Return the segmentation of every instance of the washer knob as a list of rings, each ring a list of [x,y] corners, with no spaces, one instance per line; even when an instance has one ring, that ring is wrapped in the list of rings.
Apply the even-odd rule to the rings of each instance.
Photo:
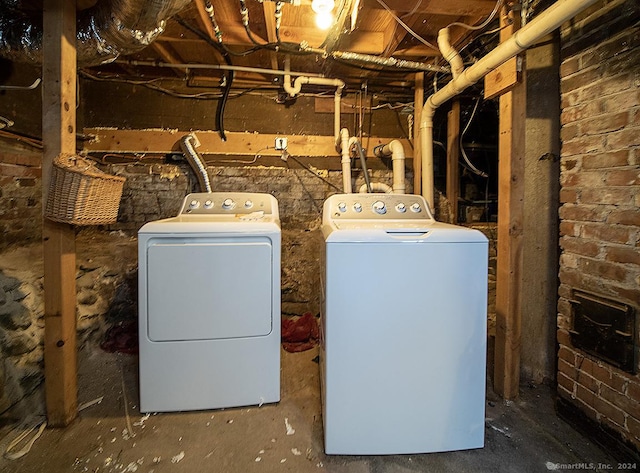
[[[247,200],[244,204],[244,207],[247,209],[249,209],[253,207],[253,202],[251,200]]]
[[[189,206],[191,209],[195,209],[199,207],[199,201],[195,199],[190,202]]]
[[[338,210],[341,212],[346,212],[347,208],[347,206],[345,202],[339,202],[338,205]]]
[[[222,206],[225,209],[230,209],[234,207],[235,203],[231,198],[228,198],[223,201]]]
[[[353,204],[353,207],[354,211],[359,213],[361,212],[363,208],[361,203],[357,202]]]
[[[406,211],[406,205],[403,203],[398,203],[396,206],[396,210],[401,213],[407,212]]]
[[[206,200],[204,204],[204,208],[209,209],[213,207],[213,201],[211,200]]]
[[[410,208],[412,212],[417,213],[421,212],[422,209],[421,208],[420,204],[416,202],[417,203],[413,203]]]
[[[372,206],[374,211],[375,212],[382,215],[386,213],[386,206],[384,202],[380,201],[375,201]]]

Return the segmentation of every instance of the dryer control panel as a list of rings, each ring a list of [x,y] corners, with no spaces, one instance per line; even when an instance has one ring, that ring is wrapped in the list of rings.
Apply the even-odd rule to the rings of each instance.
[[[226,215],[245,216],[256,215],[278,217],[278,211],[277,202],[273,196],[265,193],[221,192],[214,192],[210,193],[193,193],[186,196],[183,202],[179,215]]]
[[[433,216],[423,196],[410,194],[385,194],[374,193],[370,194],[337,194],[329,197],[325,202],[323,212],[323,220],[331,219],[335,221],[350,220],[423,220],[427,222],[433,221]]]

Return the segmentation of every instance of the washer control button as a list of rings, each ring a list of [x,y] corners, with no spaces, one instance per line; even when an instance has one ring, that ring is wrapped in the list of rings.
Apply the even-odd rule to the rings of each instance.
[[[225,209],[231,209],[235,206],[235,202],[230,198],[228,198],[223,201],[222,206]]]
[[[200,202],[198,200],[194,199],[189,204],[189,208],[192,209],[196,209],[200,206]]]
[[[211,209],[213,206],[213,201],[211,200],[206,200],[204,203],[204,208],[207,209]]]
[[[248,209],[252,208],[254,204],[253,203],[251,200],[247,200],[246,202],[245,200],[244,206],[247,210]]]
[[[417,213],[421,212],[422,209],[419,203],[416,202],[411,205],[410,208],[412,212]]]
[[[375,213],[380,214],[385,214],[387,210],[386,207],[385,203],[382,201],[377,201],[373,203],[372,207]]]
[[[398,203],[395,208],[396,208],[396,211],[401,213],[405,213],[407,209],[405,204],[401,202],[402,203]]]
[[[361,212],[363,208],[361,203],[359,202],[355,202],[353,206],[353,210],[358,213],[360,213]]]
[[[344,202],[339,202],[338,205],[338,210],[341,212],[346,212],[347,208],[347,204]]]

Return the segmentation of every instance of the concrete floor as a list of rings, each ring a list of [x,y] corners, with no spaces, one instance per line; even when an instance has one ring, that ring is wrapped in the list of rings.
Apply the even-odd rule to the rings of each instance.
[[[79,358],[79,404],[103,399],[81,410],[77,419],[66,429],[46,429],[27,454],[16,460],[0,459],[0,469],[3,473],[60,472],[176,472],[219,472],[223,473],[268,472],[402,473],[421,472],[540,472],[558,469],[605,470],[607,465],[616,468],[617,461],[556,417],[551,392],[547,387],[524,387],[518,402],[502,402],[490,391],[487,396],[485,448],[477,450],[431,454],[379,456],[326,456],[323,451],[321,407],[319,395],[319,373],[316,349],[300,353],[282,353],[282,400],[279,404],[256,407],[185,413],[170,413],[142,416],[138,409],[137,356],[106,353],[99,349],[83,348]],[[15,424],[0,427],[0,445],[2,453],[19,432]],[[392,404],[379,409],[394,409]]]

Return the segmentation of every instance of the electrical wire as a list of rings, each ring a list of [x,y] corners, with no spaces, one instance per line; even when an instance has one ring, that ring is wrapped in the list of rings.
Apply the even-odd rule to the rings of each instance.
[[[478,97],[470,117],[460,136],[459,146],[460,146],[461,153],[470,170],[477,175],[487,179],[489,175],[485,172],[480,170],[472,164],[467,155],[463,145],[463,140],[464,136],[473,120],[478,107],[480,101],[480,97]]]
[[[292,159],[302,167],[312,174],[316,177],[324,182],[334,189],[341,193],[343,191],[339,187],[335,185],[323,177],[318,174],[312,169],[305,164],[293,155],[289,154],[288,157]]]
[[[407,24],[402,21],[402,19],[397,16],[383,0],[377,0],[380,5],[405,29],[408,33],[423,44],[437,51],[439,50],[439,48],[430,43],[413,31]]]

